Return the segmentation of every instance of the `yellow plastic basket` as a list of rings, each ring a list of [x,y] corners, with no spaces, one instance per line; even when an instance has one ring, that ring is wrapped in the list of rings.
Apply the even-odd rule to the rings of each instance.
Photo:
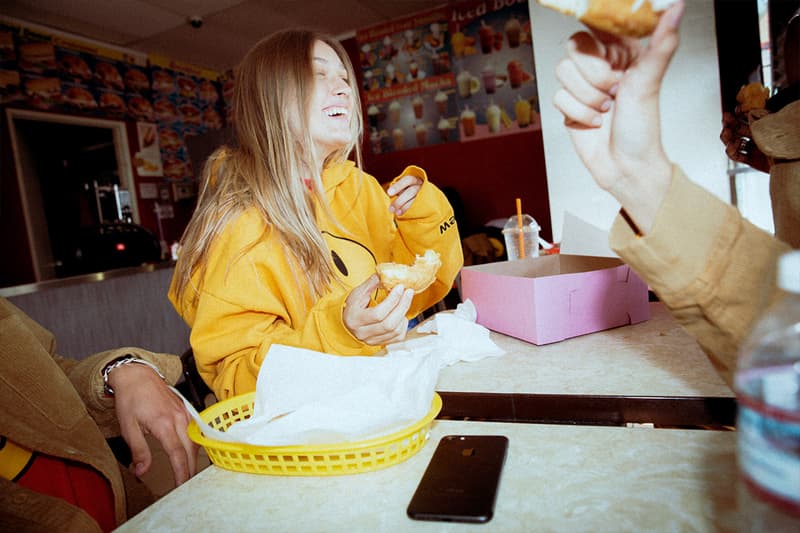
[[[381,469],[404,461],[419,451],[428,439],[431,424],[442,408],[442,398],[434,392],[431,409],[421,420],[392,434],[368,440],[327,445],[301,446],[260,446],[243,443],[229,443],[206,437],[193,419],[187,428],[191,440],[204,447],[211,461],[219,467],[234,471],[270,475],[303,476],[322,476],[360,473]],[[201,419],[214,429],[225,431],[232,425],[252,416],[255,396],[253,392],[224,400],[209,407],[200,414]]]

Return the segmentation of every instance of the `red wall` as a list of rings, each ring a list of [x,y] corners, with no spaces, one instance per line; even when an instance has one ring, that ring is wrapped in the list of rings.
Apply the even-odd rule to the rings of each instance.
[[[368,144],[363,145],[364,169],[382,182],[388,181],[396,176],[408,165],[413,164],[424,168],[432,182],[441,187],[448,186],[455,188],[462,198],[469,227],[479,227],[491,219],[508,217],[516,213],[515,198],[521,197],[523,211],[534,217],[542,228],[541,237],[552,241],[543,141],[541,130],[464,143],[456,142],[375,155],[370,152]],[[357,42],[352,38],[342,42],[353,64],[359,65]]]

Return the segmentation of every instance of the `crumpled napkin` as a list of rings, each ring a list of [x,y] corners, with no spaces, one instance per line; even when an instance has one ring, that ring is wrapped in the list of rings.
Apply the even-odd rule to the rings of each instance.
[[[412,338],[396,343],[391,344],[386,347],[389,357],[427,357],[437,360],[441,369],[460,361],[470,362],[506,353],[490,339],[490,330],[476,323],[477,313],[473,302],[467,299],[451,312],[439,312],[430,320],[415,329],[417,333],[433,333],[435,334]]]
[[[452,312],[440,312],[430,321],[417,328],[416,332],[427,335],[387,346],[387,356],[341,356],[281,345],[273,345],[265,357],[258,375],[253,416],[233,425],[225,432],[212,429],[205,424],[188,401],[183,401],[207,437],[229,442],[239,442],[268,446],[329,444],[362,440],[387,435],[417,422],[429,412],[440,369],[459,361],[472,361],[505,353],[489,337],[489,330],[475,323],[476,315],[474,304],[468,300]]]

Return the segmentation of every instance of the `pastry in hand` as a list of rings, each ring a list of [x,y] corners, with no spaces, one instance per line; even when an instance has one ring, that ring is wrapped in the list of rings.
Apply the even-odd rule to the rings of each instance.
[[[540,4],[577,18],[583,23],[590,27],[616,35],[641,38],[652,34],[659,20],[661,13],[677,0],[538,0]]]
[[[438,253],[432,250],[428,250],[422,255],[417,255],[413,265],[389,262],[379,263],[376,268],[382,287],[390,292],[394,286],[399,285],[412,289],[417,294],[428,288],[436,280],[436,274],[441,265],[441,261]]]

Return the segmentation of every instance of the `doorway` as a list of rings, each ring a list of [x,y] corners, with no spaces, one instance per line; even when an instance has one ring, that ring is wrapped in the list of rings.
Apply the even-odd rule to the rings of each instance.
[[[8,110],[9,127],[27,234],[36,282],[71,275],[69,265],[82,231],[107,221],[121,219],[138,222],[125,122],[57,115],[25,110]]]

